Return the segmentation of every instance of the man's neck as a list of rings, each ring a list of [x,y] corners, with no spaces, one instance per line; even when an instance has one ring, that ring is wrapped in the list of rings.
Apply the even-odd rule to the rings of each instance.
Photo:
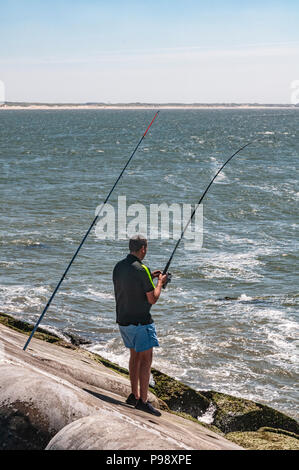
[[[140,260],[138,261],[142,261],[142,257],[141,259],[140,257],[137,253],[133,252],[130,252],[130,255],[132,255],[138,259]]]

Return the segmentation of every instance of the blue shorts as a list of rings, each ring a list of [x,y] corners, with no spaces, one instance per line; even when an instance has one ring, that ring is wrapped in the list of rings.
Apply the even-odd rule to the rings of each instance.
[[[119,325],[119,329],[123,340],[126,347],[131,349],[135,349],[136,352],[141,352],[152,348],[153,347],[159,347],[159,344],[154,323],[146,325],[140,325],[142,324],[123,326]]]

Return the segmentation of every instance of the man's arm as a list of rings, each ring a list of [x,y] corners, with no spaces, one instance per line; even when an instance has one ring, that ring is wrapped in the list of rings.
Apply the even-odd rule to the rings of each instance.
[[[167,274],[163,275],[162,272],[159,276],[158,282],[154,290],[151,291],[146,293],[148,302],[153,305],[154,304],[156,303],[160,296],[162,287],[165,282],[167,278]]]

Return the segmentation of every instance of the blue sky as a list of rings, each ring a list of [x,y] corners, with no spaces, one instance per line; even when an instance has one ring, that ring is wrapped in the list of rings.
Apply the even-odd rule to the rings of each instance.
[[[290,101],[292,81],[299,79],[299,2],[290,0],[280,1],[236,1],[154,0],[150,1],[116,0],[25,0],[0,0],[1,25],[0,32],[0,80],[4,81],[7,101],[73,102],[99,101],[104,102],[259,102],[286,103]]]

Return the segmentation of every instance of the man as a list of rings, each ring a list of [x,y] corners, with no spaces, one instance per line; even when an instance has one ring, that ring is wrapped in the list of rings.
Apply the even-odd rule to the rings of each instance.
[[[159,347],[154,323],[150,313],[151,306],[156,303],[160,296],[162,287],[166,281],[167,275],[162,275],[161,271],[155,271],[151,274],[149,270],[142,262],[147,252],[147,240],[139,235],[130,239],[129,244],[130,254],[123,260],[117,263],[113,271],[113,279],[116,302],[116,321],[119,325],[120,332],[125,345],[130,351],[129,370],[132,392],[125,401],[136,408],[158,416],[162,414],[148,402],[148,391],[153,353],[153,347]],[[152,279],[158,277],[158,282],[156,287]]]

